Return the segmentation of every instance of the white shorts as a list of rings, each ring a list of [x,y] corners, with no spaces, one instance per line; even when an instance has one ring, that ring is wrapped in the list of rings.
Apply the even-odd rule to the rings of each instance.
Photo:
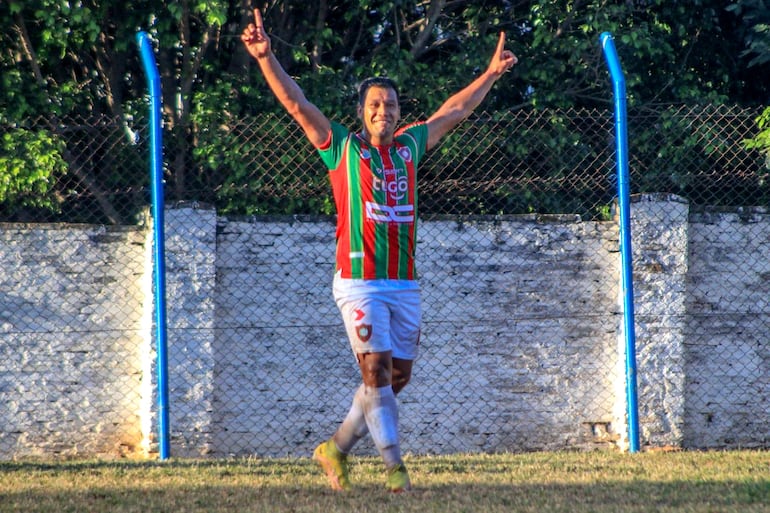
[[[366,280],[344,279],[337,274],[334,279],[334,297],[343,319],[352,350],[355,354],[391,351],[394,358],[409,360],[415,360],[418,354],[420,334],[421,311],[419,286],[415,281],[385,280]]]

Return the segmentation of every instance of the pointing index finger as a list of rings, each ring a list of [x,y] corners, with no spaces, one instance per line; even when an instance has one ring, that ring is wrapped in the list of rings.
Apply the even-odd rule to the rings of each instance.
[[[502,56],[504,50],[505,44],[505,32],[501,31],[499,34],[499,37],[496,49],[496,54],[500,56]]]
[[[254,12],[254,15],[255,25],[257,29],[261,29],[263,26],[263,21],[262,16],[260,10],[255,8],[253,12]]]

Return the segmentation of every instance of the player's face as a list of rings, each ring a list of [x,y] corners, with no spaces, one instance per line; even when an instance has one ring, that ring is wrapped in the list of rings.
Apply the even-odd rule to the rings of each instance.
[[[364,124],[364,136],[371,144],[380,145],[390,144],[400,117],[400,109],[396,93],[393,89],[377,86],[372,86],[367,91],[364,103],[358,107],[358,113]]]

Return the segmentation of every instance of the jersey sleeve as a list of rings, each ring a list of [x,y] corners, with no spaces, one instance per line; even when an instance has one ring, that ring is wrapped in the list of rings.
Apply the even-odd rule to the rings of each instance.
[[[327,169],[332,170],[336,169],[344,154],[345,144],[347,138],[350,133],[348,129],[336,122],[331,121],[331,129],[328,140],[324,144],[317,148],[318,152],[327,168]]]
[[[428,125],[424,122],[418,122],[409,125],[398,131],[399,134],[407,134],[415,141],[416,161],[418,164],[427,151],[428,135]]]

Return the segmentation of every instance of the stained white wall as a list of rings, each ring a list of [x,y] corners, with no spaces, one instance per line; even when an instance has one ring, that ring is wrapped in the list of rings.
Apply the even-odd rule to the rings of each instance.
[[[405,451],[420,453],[535,450],[625,446],[625,414],[617,226],[612,222],[586,222],[571,216],[520,216],[488,219],[426,219],[421,222],[418,254],[424,309],[422,347],[412,383],[400,397],[402,441]],[[186,206],[166,211],[167,289],[172,455],[307,455],[318,441],[328,437],[347,410],[358,376],[331,293],[335,228],[329,219],[229,219],[201,206]],[[158,450],[149,230],[138,228],[12,224],[0,229],[0,458],[40,455],[110,455]],[[676,196],[635,197],[632,212],[639,407],[642,445],[717,448],[766,445],[768,437],[768,357],[770,216],[763,210],[693,212]]]

